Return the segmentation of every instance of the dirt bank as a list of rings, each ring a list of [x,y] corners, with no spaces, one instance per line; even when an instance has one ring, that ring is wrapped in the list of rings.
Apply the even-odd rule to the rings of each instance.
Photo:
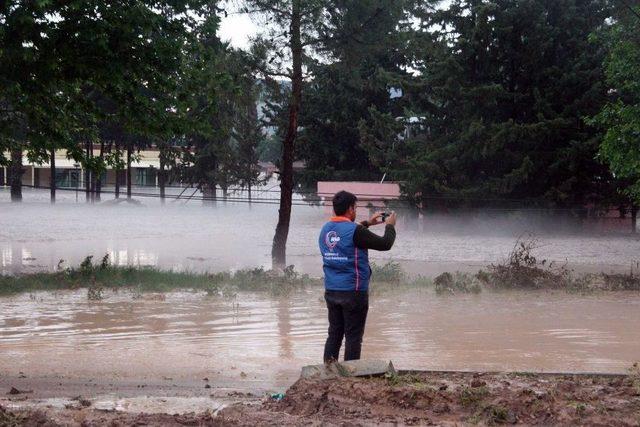
[[[291,387],[281,401],[267,399],[258,405],[240,404],[229,406],[217,413],[212,411],[179,415],[107,412],[78,405],[74,408],[34,410],[5,410],[0,413],[0,424],[41,424],[45,421],[52,425],[60,424],[81,425],[226,425],[361,425],[366,424],[439,425],[482,424],[571,425],[640,425],[640,377],[636,374],[625,376],[574,375],[440,373],[421,373],[374,379],[346,378],[331,380],[300,380]]]

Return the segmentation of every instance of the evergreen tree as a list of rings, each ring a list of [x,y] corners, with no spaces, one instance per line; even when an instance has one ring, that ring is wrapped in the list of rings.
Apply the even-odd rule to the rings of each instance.
[[[415,86],[406,95],[416,116],[423,118],[418,135],[403,142],[408,158],[395,166],[396,178],[405,179],[404,192],[426,207],[485,205],[529,206],[534,203],[565,208],[580,207],[589,202],[599,203],[613,190],[609,170],[595,159],[601,135],[583,119],[598,111],[603,104],[606,92],[601,64],[605,52],[602,45],[589,44],[589,35],[604,24],[609,14],[608,2],[604,0],[454,0],[445,10],[426,9],[419,13],[421,29],[412,46],[414,66],[420,73]]]
[[[370,159],[368,145],[361,145],[360,121],[374,121],[378,114],[388,114],[394,117],[402,115],[402,98],[394,95],[401,93],[401,80],[407,76],[405,55],[412,1],[403,1],[366,0],[358,1],[332,0],[327,8],[328,19],[323,29],[323,36],[327,41],[309,68],[312,77],[306,86],[301,119],[300,156],[307,163],[302,178],[309,185],[320,179],[380,179],[380,165]]]

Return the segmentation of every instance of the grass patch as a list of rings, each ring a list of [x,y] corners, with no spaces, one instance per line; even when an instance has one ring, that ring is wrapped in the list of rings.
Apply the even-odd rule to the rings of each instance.
[[[389,262],[383,265],[378,265],[374,263],[371,263],[371,280],[376,282],[394,284],[399,284],[405,280],[406,276],[399,263],[393,262]]]
[[[16,415],[11,412],[0,406],[0,426],[11,427],[16,427],[24,425],[22,418]]]
[[[486,414],[488,423],[489,425],[500,424],[515,424],[516,420],[515,416],[506,408],[500,405],[489,405],[483,410]]]
[[[182,289],[186,290],[203,291],[210,295],[220,295],[229,296],[238,291],[265,291],[275,295],[282,295],[309,285],[319,285],[320,281],[298,273],[291,266],[280,272],[265,270],[261,268],[219,273],[200,273],[166,271],[151,267],[115,266],[110,264],[108,256],[106,254],[99,263],[94,264],[92,255],[88,257],[76,268],[62,268],[63,261],[59,263],[57,271],[46,273],[38,273],[14,276],[0,276],[0,295],[8,295],[24,292],[87,288],[87,297],[92,300],[101,300],[105,289],[131,289],[138,293],[151,292],[163,292]]]
[[[180,289],[202,291],[210,295],[234,296],[238,291],[251,291],[268,292],[273,295],[285,295],[309,285],[322,287],[322,280],[298,273],[291,265],[282,271],[275,271],[258,268],[212,274],[161,270],[153,267],[115,266],[110,263],[107,254],[96,263],[91,255],[87,257],[76,267],[64,268],[62,259],[55,272],[34,273],[15,276],[0,275],[0,295],[8,295],[25,292],[86,288],[89,300],[101,300],[105,289],[130,289],[139,294],[146,292],[163,292]],[[433,279],[423,276],[409,277],[397,262],[389,262],[383,265],[371,264],[371,282],[375,285],[371,289],[372,294],[398,290],[398,288],[417,289],[433,288],[438,295],[480,293],[483,289],[498,290],[521,289],[552,289],[584,293],[599,291],[619,291],[623,290],[640,291],[640,273],[632,268],[628,274],[590,274],[577,277],[565,266],[537,259],[532,253],[538,245],[538,240],[531,236],[526,239],[518,239],[507,259],[501,264],[491,265],[475,274],[446,272]]]
[[[479,405],[482,401],[490,395],[488,388],[485,386],[480,387],[465,387],[461,388],[458,395],[459,401],[461,405],[466,407]]]
[[[425,386],[425,381],[420,375],[414,374],[398,374],[393,372],[391,373],[386,373],[384,377],[388,385],[393,387],[402,386],[411,386],[421,388]]]

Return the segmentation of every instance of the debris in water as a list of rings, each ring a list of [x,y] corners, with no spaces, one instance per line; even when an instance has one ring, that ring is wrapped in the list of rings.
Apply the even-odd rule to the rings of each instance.
[[[7,394],[11,395],[24,394],[33,393],[33,390],[20,390],[14,387],[13,386]]]
[[[91,401],[79,395],[70,400],[75,401],[76,401],[83,407],[88,407],[92,405]]]

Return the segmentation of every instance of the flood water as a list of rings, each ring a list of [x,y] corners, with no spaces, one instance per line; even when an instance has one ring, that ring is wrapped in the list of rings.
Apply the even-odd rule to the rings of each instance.
[[[166,300],[136,299],[129,293],[107,294],[105,300],[94,302],[87,301],[86,290],[16,296],[0,300],[0,374],[23,372],[30,377],[57,375],[85,378],[200,378],[205,375],[212,381],[232,382],[284,388],[297,378],[301,365],[320,363],[327,325],[321,289],[311,289],[282,298],[271,298],[263,294],[240,294],[233,299],[181,292],[167,294]],[[620,293],[577,297],[564,293],[516,292],[444,297],[436,296],[431,289],[394,291],[386,289],[372,296],[362,357],[391,360],[401,369],[512,370],[596,372],[625,372],[640,356],[640,294]]]
[[[201,201],[168,201],[163,208],[155,198],[139,198],[140,205],[122,203],[113,206],[111,196],[105,196],[102,204],[86,205],[81,192],[79,202],[75,203],[75,192],[60,192],[57,204],[53,207],[48,203],[49,193],[43,190],[25,190],[23,204],[10,204],[8,189],[0,190],[0,275],[55,269],[62,258],[69,265],[78,265],[88,254],[100,259],[106,253],[116,264],[149,265],[167,269],[198,271],[214,271],[271,265],[271,246],[279,207],[274,204],[246,204],[218,202],[217,207],[203,206]],[[447,271],[476,271],[490,263],[503,261],[512,249],[516,238],[535,227],[540,234],[540,246],[534,253],[540,258],[567,264],[579,271],[627,271],[640,260],[640,239],[629,235],[590,235],[563,232],[563,225],[533,223],[516,215],[502,219],[481,217],[469,218],[442,218],[427,216],[419,223],[412,222],[401,214],[396,244],[390,252],[370,252],[374,262],[398,261],[408,272],[431,276]],[[288,263],[295,265],[297,270],[316,276],[322,275],[317,246],[317,231],[330,215],[324,207],[294,206],[287,247]],[[368,211],[359,208],[359,219],[367,219]],[[372,229],[382,234],[382,227]]]
[[[0,298],[0,374],[55,375],[108,378],[147,377],[155,379],[206,376],[212,380],[286,387],[296,378],[302,365],[319,363],[327,327],[326,312],[321,289],[313,289],[276,300],[265,294],[240,294],[236,299],[209,298],[197,293],[169,293],[165,300],[139,299],[128,293],[108,294],[104,301],[88,302],[86,290],[30,294]],[[372,295],[363,357],[393,360],[400,369],[518,370],[623,372],[640,358],[640,297],[638,293],[608,293],[586,296],[547,292],[517,292],[444,297],[435,296],[432,290],[388,290]],[[48,205],[48,192],[26,190],[23,204],[8,203],[8,190],[0,190],[0,268],[2,275],[54,269],[62,258],[66,265],[77,265],[88,254],[100,259],[106,252],[115,264],[150,265],[164,269],[213,271],[270,265],[271,242],[277,217],[277,205],[218,204],[215,208],[196,202],[169,202],[162,208],[156,200],[141,199],[143,204],[93,205],[75,202],[75,193],[61,193],[56,207]],[[449,221],[426,217],[420,224],[404,219],[399,222],[397,242],[391,252],[370,254],[374,262],[398,261],[409,272],[432,276],[443,271],[472,271],[506,258],[516,239],[528,226],[511,217],[510,222]],[[551,228],[541,236],[536,256],[565,263],[580,271],[629,271],[640,258],[640,240],[627,235],[588,235],[562,232]],[[318,229],[330,214],[322,207],[294,206],[288,245],[288,262],[301,271],[320,276],[321,270],[316,241]]]

